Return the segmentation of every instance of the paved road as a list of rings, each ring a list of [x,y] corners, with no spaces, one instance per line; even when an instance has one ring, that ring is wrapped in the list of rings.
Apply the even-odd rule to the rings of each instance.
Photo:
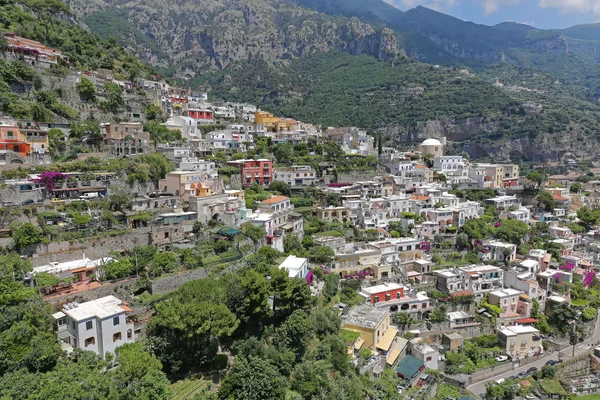
[[[486,382],[494,381],[516,375],[520,372],[526,371],[532,367],[536,367],[539,369],[544,366],[547,361],[552,360],[558,360],[558,352],[553,353],[548,353],[544,355],[544,357],[534,362],[518,368],[516,368],[506,373],[500,374],[489,379],[479,382],[466,388],[473,393],[478,395],[482,398],[485,398]],[[575,356],[579,355],[589,350],[591,345],[595,345],[600,339],[600,318],[597,319],[593,337],[577,345],[575,349]],[[564,359],[570,358],[572,351],[572,347],[568,347],[562,351],[564,354]]]

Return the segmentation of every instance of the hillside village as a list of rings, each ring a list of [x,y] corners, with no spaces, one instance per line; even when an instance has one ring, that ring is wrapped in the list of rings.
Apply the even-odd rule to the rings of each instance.
[[[362,376],[369,388],[353,399],[563,398],[600,393],[599,273],[600,245],[600,170],[566,160],[559,175],[550,173],[555,166],[481,162],[447,152],[448,142],[442,135],[426,139],[405,152],[389,146],[383,135],[356,127],[325,127],[272,114],[254,105],[210,100],[208,95],[160,79],[125,80],[110,71],[78,70],[61,51],[7,32],[4,62],[21,64],[40,77],[42,88],[20,82],[22,93],[45,93],[52,116],[43,121],[6,114],[0,118],[0,164],[2,175],[0,219],[1,279],[4,294],[24,293],[0,302],[4,310],[13,310],[39,297],[48,308],[44,342],[49,365],[33,366],[27,358],[41,347],[42,333],[30,335],[41,342],[19,342],[9,323],[1,322],[1,350],[22,346],[10,360],[0,357],[1,374],[46,374],[65,357],[81,357],[80,350],[96,353],[98,365],[119,366],[129,362],[118,347],[144,352],[170,379],[155,397],[121,392],[120,398],[283,398],[278,387],[270,394],[239,368],[260,362],[267,381],[293,377],[284,387],[299,399],[320,398],[318,388]],[[11,397],[9,378],[0,380],[0,395]],[[242,397],[237,393],[249,384],[257,397]],[[336,378],[329,383],[326,369],[335,370]],[[330,357],[334,366],[319,364]],[[21,321],[16,313],[6,320]]]

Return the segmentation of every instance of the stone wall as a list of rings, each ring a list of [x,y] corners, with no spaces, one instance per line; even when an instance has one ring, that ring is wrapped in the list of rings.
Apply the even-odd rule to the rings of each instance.
[[[97,259],[108,256],[109,252],[113,250],[130,249],[136,246],[150,245],[150,227],[132,231],[124,235],[112,237],[89,239],[83,239],[79,241],[74,241],[54,242],[47,244],[39,244],[35,246],[31,246],[24,251],[25,254],[31,255],[31,261],[35,267],[49,264],[51,262],[64,262],[82,258],[84,253],[86,258]]]
[[[188,271],[174,275],[164,277],[157,279],[152,282],[151,290],[152,294],[163,294],[173,292],[185,283],[189,281],[204,279],[208,278],[208,272],[204,269],[195,269],[197,270]]]
[[[500,365],[495,367],[474,372],[471,376],[471,380],[470,384],[482,381],[511,371],[514,369],[512,362],[508,362],[508,363]]]

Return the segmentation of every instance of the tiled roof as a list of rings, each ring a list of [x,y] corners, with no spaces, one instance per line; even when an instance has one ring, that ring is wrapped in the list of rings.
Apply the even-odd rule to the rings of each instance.
[[[263,201],[259,204],[272,204],[288,200],[290,199],[286,196],[276,196],[269,199]]]

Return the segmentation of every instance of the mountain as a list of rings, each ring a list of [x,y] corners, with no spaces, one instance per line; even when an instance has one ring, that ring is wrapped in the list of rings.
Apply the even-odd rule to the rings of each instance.
[[[453,153],[467,152],[473,156],[520,160],[557,159],[569,151],[584,159],[600,155],[600,150],[588,144],[600,129],[600,75],[596,58],[598,45],[594,39],[595,26],[574,27],[566,30],[540,30],[523,24],[505,23],[494,26],[474,24],[422,7],[403,12],[380,0],[70,0],[70,6],[76,19],[104,38],[115,40],[162,73],[186,85],[206,89],[211,97],[234,101],[248,101],[282,115],[330,125],[355,125],[384,133],[389,143],[406,146],[425,137],[449,137]]]

